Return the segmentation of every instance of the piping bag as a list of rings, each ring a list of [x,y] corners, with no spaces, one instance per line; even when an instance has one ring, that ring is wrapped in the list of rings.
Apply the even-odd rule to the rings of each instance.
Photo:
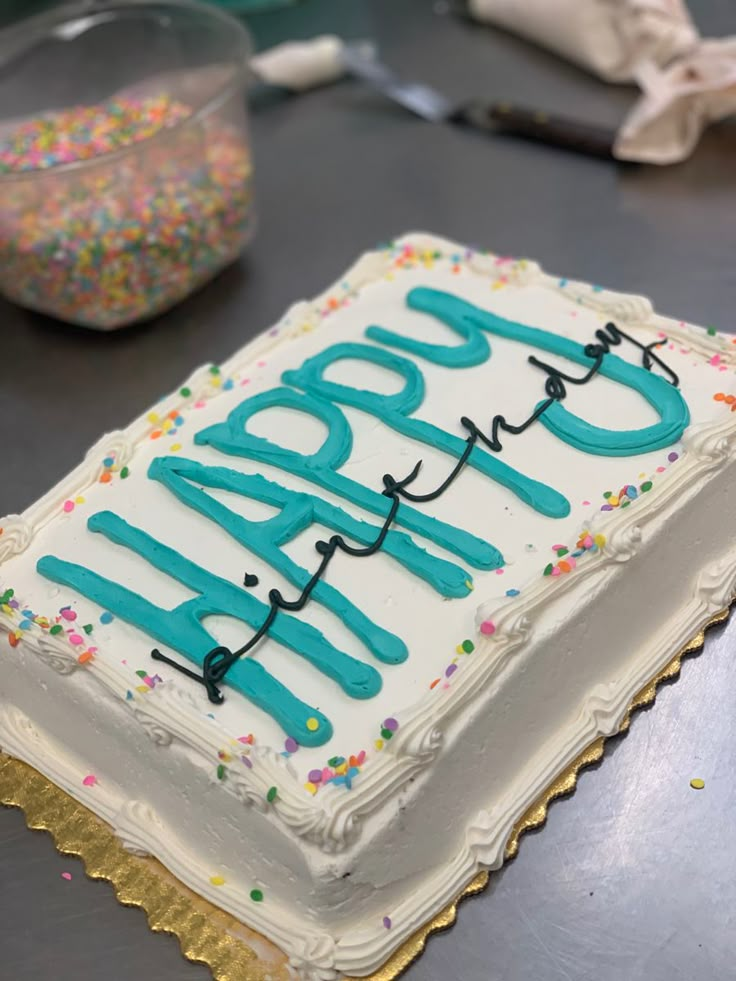
[[[638,65],[646,62],[661,67],[692,49],[700,39],[683,0],[466,0],[464,5],[472,18],[503,28],[548,49],[609,82],[636,82]]]
[[[736,114],[736,37],[726,39],[701,41],[695,50],[662,70],[650,63],[638,69],[638,79],[643,94],[621,126],[614,149],[618,158],[661,165],[677,163],[689,157],[696,148],[703,130],[710,124]]]
[[[473,18],[508,30],[553,52],[609,82],[636,82],[642,94],[625,119],[614,142],[614,155],[622,160],[668,165],[684,160],[694,151],[705,127],[736,112],[736,38],[702,39],[692,21],[684,0],[463,0],[461,8]]]

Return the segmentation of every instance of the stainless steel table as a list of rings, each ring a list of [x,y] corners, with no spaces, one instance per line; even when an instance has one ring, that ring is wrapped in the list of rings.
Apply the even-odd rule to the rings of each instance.
[[[736,332],[736,125],[724,124],[708,133],[693,160],[668,170],[617,166],[523,143],[424,124],[406,116],[356,84],[348,82],[264,109],[255,119],[260,229],[249,255],[196,296],[154,324],[104,337],[0,305],[0,514],[23,509],[65,473],[104,429],[118,428],[206,359],[221,359],[279,316],[290,301],[317,292],[364,249],[408,229],[429,229],[506,253],[531,255],[551,271],[650,295],[660,311]],[[504,869],[481,898],[466,903],[452,932],[430,942],[426,954],[409,972],[410,981],[718,981],[736,976],[736,882],[734,744],[736,733],[736,627],[711,632],[703,655],[686,663],[679,683],[663,688],[653,709],[636,717],[629,735],[608,745],[603,764],[583,776],[574,798],[553,806],[545,830],[524,839],[518,859]],[[141,912],[119,907],[108,886],[87,881],[78,862],[57,855],[48,836],[28,832],[18,812],[0,809],[0,980],[5,981],[204,981],[209,972],[182,960],[174,940],[151,935]],[[435,82],[453,96],[504,97],[611,123],[623,117],[634,92],[604,85],[516,39],[451,18],[425,0],[317,0],[251,20],[260,45],[326,30],[379,39],[385,58],[413,77]],[[736,33],[734,0],[701,0],[694,11],[707,34]],[[723,515],[724,536],[736,533],[734,512]],[[694,775],[705,779],[704,791],[689,789]]]

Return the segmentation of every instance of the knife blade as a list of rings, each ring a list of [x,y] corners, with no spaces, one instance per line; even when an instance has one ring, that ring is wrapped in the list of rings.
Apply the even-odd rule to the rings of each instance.
[[[613,147],[616,137],[615,129],[500,101],[473,100],[461,103],[453,102],[431,86],[404,80],[389,68],[367,52],[365,47],[347,43],[343,46],[341,56],[347,71],[413,114],[433,123],[443,122],[464,125],[489,133],[500,133],[512,135],[614,161]]]

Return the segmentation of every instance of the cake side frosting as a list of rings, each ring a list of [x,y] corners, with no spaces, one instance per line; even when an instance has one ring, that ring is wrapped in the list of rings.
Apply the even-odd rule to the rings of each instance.
[[[526,479],[529,461],[550,465],[554,477],[559,466],[567,468],[562,493],[554,488],[540,465],[532,480],[555,493],[541,501],[541,508],[555,509],[558,496],[570,500],[570,515],[559,517],[559,547],[551,550],[553,532],[546,532],[547,546],[533,545],[534,551],[519,550],[521,541],[545,541],[539,529],[556,520],[537,510],[530,516],[527,502],[487,483],[487,474],[462,473],[454,486],[472,485],[462,521],[457,518],[458,498],[443,497],[432,504],[434,515],[444,524],[442,553],[433,541],[432,570],[427,575],[440,576],[442,590],[460,582],[449,605],[464,604],[447,628],[429,617],[446,618],[436,588],[416,574],[418,556],[411,554],[414,590],[408,590],[420,623],[407,646],[413,654],[395,667],[400,671],[409,666],[394,684],[387,676],[394,668],[379,668],[385,690],[377,697],[381,706],[373,710],[375,746],[365,722],[372,717],[356,708],[370,702],[341,701],[335,738],[354,728],[360,740],[339,778],[355,771],[348,781],[336,782],[334,776],[316,792],[319,781],[308,780],[319,749],[301,745],[292,752],[277,730],[264,725],[265,736],[254,744],[241,740],[242,722],[253,717],[238,696],[228,696],[228,705],[222,707],[222,722],[210,718],[200,688],[160,669],[165,683],[140,682],[133,669],[106,655],[101,638],[99,650],[80,664],[79,645],[70,644],[65,626],[63,638],[31,620],[32,626],[18,632],[19,614],[7,601],[0,611],[1,622],[16,635],[23,649],[36,651],[43,663],[59,673],[73,675],[75,686],[89,692],[89,697],[111,697],[122,701],[132,725],[142,728],[159,753],[178,751],[201,767],[208,765],[217,790],[251,803],[267,822],[304,841],[305,862],[320,883],[318,919],[329,920],[329,890],[333,888],[335,862],[323,856],[338,852],[343,867],[371,869],[372,857],[368,845],[385,836],[399,809],[411,806],[411,783],[419,779],[429,786],[438,767],[453,750],[457,728],[471,730],[473,715],[480,702],[487,701],[520,659],[538,646],[556,624],[575,621],[580,595],[595,588],[599,580],[617,579],[626,561],[638,558],[647,543],[647,525],[653,528],[681,509],[684,493],[693,494],[726,469],[731,459],[730,442],[734,428],[721,382],[734,363],[727,340],[655,316],[646,300],[618,295],[545,276],[531,263],[514,263],[486,255],[466,254],[459,246],[425,236],[409,236],[389,251],[365,257],[336,287],[313,305],[300,305],[292,310],[276,336],[267,335],[248,347],[215,374],[209,369],[200,370],[182,390],[155,410],[157,417],[177,423],[179,417],[187,427],[197,411],[208,418],[200,432],[222,426],[221,420],[235,409],[242,394],[233,390],[245,380],[234,377],[263,358],[291,349],[284,357],[294,365],[307,364],[331,341],[358,344],[349,334],[361,335],[367,325],[359,305],[374,284],[387,282],[389,291],[367,307],[366,316],[375,312],[401,320],[401,328],[414,328],[395,305],[414,286],[424,288],[423,277],[435,287],[453,285],[452,277],[470,277],[465,300],[480,308],[480,298],[498,314],[502,292],[515,293],[499,316],[525,322],[555,317],[590,318],[574,334],[582,343],[591,341],[606,319],[613,317],[622,329],[655,340],[666,331],[673,365],[682,375],[683,390],[695,423],[686,433],[683,445],[677,440],[635,454],[637,463],[646,455],[646,470],[627,471],[620,461],[582,460],[557,443],[542,424],[522,435],[505,437],[501,458]],[[437,889],[436,874],[422,885],[422,900],[414,899],[413,908],[393,917],[391,930],[368,927],[363,931],[344,911],[334,915],[335,933],[328,944],[327,932],[320,942],[319,971],[363,971],[372,969],[409,930],[415,917],[429,908],[431,895],[446,895],[448,889],[459,889],[474,866],[496,864],[502,855],[505,838],[530,789],[538,787],[539,775],[550,777],[566,758],[569,747],[612,728],[634,690],[642,671],[656,666],[670,647],[651,644],[642,636],[642,644],[651,650],[619,678],[593,685],[584,700],[589,707],[583,725],[580,720],[560,734],[551,757],[533,777],[524,767],[525,784],[505,806],[503,816],[464,815],[470,820],[464,836],[475,845],[461,848],[455,863],[445,863],[442,888]],[[23,516],[3,522],[4,532],[0,539],[1,587],[12,584],[21,600],[36,608],[40,579],[24,565],[21,575],[11,576],[21,564],[10,559],[31,551],[46,529],[54,533],[62,516],[65,530],[73,528],[69,517],[86,505],[74,503],[92,489],[97,501],[109,489],[135,497],[118,476],[137,459],[142,473],[160,455],[150,437],[158,424],[147,413],[125,432],[104,438],[88,457],[85,465]],[[443,388],[448,371],[459,377],[461,370],[420,362],[429,397],[422,409],[432,414],[431,424],[450,429],[468,405],[483,424],[499,409],[510,419],[527,418],[543,390],[544,375],[528,375],[517,393],[513,384],[498,395],[468,391],[460,384],[461,399],[432,399]],[[423,456],[422,490],[435,486],[448,472],[448,455],[411,444],[407,454],[405,440],[392,442],[381,429],[377,434],[375,420],[349,415],[356,445],[370,444],[365,458],[347,463],[364,484],[380,488],[380,477],[390,466],[398,478],[411,470],[419,456]],[[468,535],[492,545],[506,560],[505,566],[482,557],[488,571],[470,572],[476,581],[476,593],[469,599],[470,585],[462,599],[462,581],[452,577],[461,564],[447,550],[449,529],[459,528],[466,534],[460,545],[465,554],[464,563],[475,545]],[[407,591],[406,574],[391,568],[387,557],[380,555],[367,562],[340,565],[340,585],[346,584],[345,593],[353,596],[365,580],[375,594],[379,584],[362,570],[369,565],[378,565],[377,576],[398,592]],[[490,498],[500,512],[517,508],[524,518],[501,533],[501,539],[492,538],[485,524],[482,536],[474,535],[474,512]],[[254,923],[253,905],[237,897],[248,890],[215,889],[212,900]],[[246,556],[227,551],[223,535],[207,533],[210,546],[215,545],[232,575],[249,564]],[[256,926],[273,936],[287,895],[282,896],[270,911],[265,903],[257,908]],[[303,953],[293,955],[305,963],[304,944],[313,945],[313,935],[295,920],[292,939],[277,938],[291,950],[296,944]],[[615,419],[646,417],[637,400],[617,399]],[[306,567],[314,566],[313,535],[310,530],[294,544],[302,549],[295,556]],[[82,530],[75,527],[68,537],[52,535],[62,550],[85,548]],[[606,421],[607,408],[580,400],[576,403],[601,429]],[[615,490],[595,504],[591,490],[591,473],[601,482],[610,480]],[[700,604],[689,604],[677,636],[704,615]],[[287,364],[278,364],[278,371],[298,384],[315,380]],[[13,728],[8,722],[0,731],[11,752],[23,756],[22,743],[6,733]],[[150,499],[150,508],[162,518],[165,507],[173,508],[162,487],[161,496]],[[355,920],[364,916],[377,897],[355,899]],[[437,648],[426,664],[417,665],[416,651],[436,642]],[[352,305],[357,308],[356,319],[341,331],[340,315]],[[495,335],[491,337],[495,358],[511,352]],[[595,383],[610,396],[618,392],[613,383],[597,378]],[[335,635],[334,625],[327,615],[313,622]],[[312,350],[293,347],[302,337],[315,337]],[[214,451],[205,461],[211,469],[224,463]],[[193,887],[206,894],[213,893],[212,887],[197,879]],[[165,457],[172,473],[181,470],[170,451]],[[403,910],[397,898],[398,885],[394,877],[391,887],[396,910]],[[713,567],[713,554],[703,555],[703,569]],[[150,585],[168,601],[170,597],[157,581]],[[730,569],[730,558],[717,556],[727,574]],[[524,494],[530,483],[512,475]],[[276,381],[267,368],[262,388]],[[232,384],[213,400],[205,396],[225,387],[230,380]],[[131,816],[125,815],[126,840],[130,839]],[[700,598],[704,588],[696,581],[691,592]],[[342,886],[337,898],[350,898],[348,887]],[[711,585],[707,608],[718,599]],[[107,473],[112,477],[98,489],[97,482]],[[273,581],[272,572],[265,570],[264,585]],[[178,867],[176,858],[167,853],[167,864]],[[332,322],[340,336],[327,337]],[[306,482],[295,479],[294,484],[305,493]],[[415,875],[414,860],[407,864],[408,875]],[[118,636],[128,642],[133,635],[125,630]],[[514,584],[502,589],[494,583],[508,584],[512,573]],[[329,947],[333,961],[328,965],[324,951]],[[399,623],[409,614],[405,609],[394,622]],[[439,799],[447,780],[435,789]],[[382,874],[379,862],[374,869],[376,879]],[[295,590],[284,585],[283,592],[292,596]],[[84,609],[75,596],[74,611]],[[471,292],[483,284],[484,295]],[[550,668],[543,666],[536,669],[543,676]],[[414,276],[410,287],[400,280]],[[334,707],[334,694],[324,701]],[[504,738],[513,738],[513,724]],[[604,675],[607,665],[602,662],[599,673]],[[138,846],[147,839],[144,828]],[[374,329],[372,339],[383,343]],[[461,371],[477,371],[470,364]],[[74,508],[63,512],[66,501]],[[201,409],[186,408],[203,402]],[[650,429],[657,421],[649,415]],[[163,845],[150,848],[159,854]],[[376,516],[366,515],[377,526]],[[414,343],[428,343],[419,336]],[[710,549],[719,547],[715,537]],[[68,590],[60,602],[68,602]],[[345,357],[357,354],[350,348]],[[708,372],[701,383],[699,373]],[[99,563],[102,552],[93,555]],[[156,764],[166,771],[166,762]],[[549,452],[553,444],[560,452]],[[273,787],[277,795],[268,799]],[[584,492],[587,505],[580,503]],[[126,574],[135,577],[132,567]]]

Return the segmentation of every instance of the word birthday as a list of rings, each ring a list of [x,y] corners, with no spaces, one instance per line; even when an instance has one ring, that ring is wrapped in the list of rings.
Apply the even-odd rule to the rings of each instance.
[[[332,723],[319,709],[307,704],[249,655],[266,635],[298,655],[356,700],[373,697],[383,683],[375,666],[336,648],[320,631],[295,616],[312,599],[336,616],[380,664],[399,664],[409,656],[404,640],[374,622],[341,591],[323,579],[337,551],[360,559],[381,551],[447,599],[468,596],[473,583],[463,564],[486,570],[502,567],[504,558],[496,547],[462,529],[421,512],[411,505],[436,500],[469,465],[540,513],[553,519],[567,516],[571,505],[561,493],[499,460],[500,430],[516,436],[538,421],[562,441],[588,454],[629,457],[676,443],[689,423],[689,412],[673,372],[653,353],[663,340],[645,346],[612,324],[596,332],[596,341],[587,345],[500,317],[448,293],[421,287],[407,293],[407,306],[437,318],[462,338],[455,346],[418,341],[378,326],[368,326],[364,336],[380,345],[337,342],[281,376],[283,385],[242,401],[224,421],[196,433],[195,444],[211,446],[226,455],[291,473],[380,519],[380,524],[356,518],[315,494],[290,489],[259,474],[172,457],[156,457],[147,472],[182,503],[207,518],[302,591],[290,601],[276,588],[269,590],[267,605],[247,592],[258,577],[246,575],[243,585],[222,579],[109,510],[91,515],[87,528],[132,551],[195,594],[171,610],[159,606],[143,596],[83,566],[48,555],[37,561],[38,572],[75,590],[189,660],[197,672],[154,649],[151,654],[203,685],[213,704],[224,700],[219,687],[225,681],[278,722],[286,734],[307,746],[323,745],[332,735]],[[424,377],[416,362],[391,348],[454,370],[477,365],[492,357],[488,335],[509,339],[581,365],[585,374],[575,378],[531,355],[528,361],[546,374],[545,397],[521,423],[509,423],[502,414],[494,415],[488,436],[466,415],[458,421],[468,435],[463,438],[413,416],[425,398]],[[419,494],[409,489],[420,473],[421,461],[402,480],[385,473],[381,492],[341,474],[353,447],[353,433],[340,404],[359,409],[409,439],[437,448],[454,461],[448,477],[434,490]],[[600,375],[638,392],[656,411],[660,421],[639,430],[617,431],[593,425],[565,408],[567,385],[585,385]],[[326,426],[328,434],[317,452],[304,454],[248,432],[247,423],[254,415],[275,406],[312,416]],[[345,358],[385,368],[404,380],[401,392],[387,395],[325,380],[326,369]],[[331,538],[314,543],[320,560],[315,571],[306,570],[287,555],[283,547],[314,523],[332,530]],[[218,644],[201,622],[210,615],[228,615],[248,625],[255,632],[235,652]],[[209,493],[206,488],[234,493],[274,507],[278,514],[267,520],[248,520]],[[625,341],[641,350],[642,366],[634,365],[610,352]],[[429,551],[414,540],[419,537],[456,557],[454,562]]]

